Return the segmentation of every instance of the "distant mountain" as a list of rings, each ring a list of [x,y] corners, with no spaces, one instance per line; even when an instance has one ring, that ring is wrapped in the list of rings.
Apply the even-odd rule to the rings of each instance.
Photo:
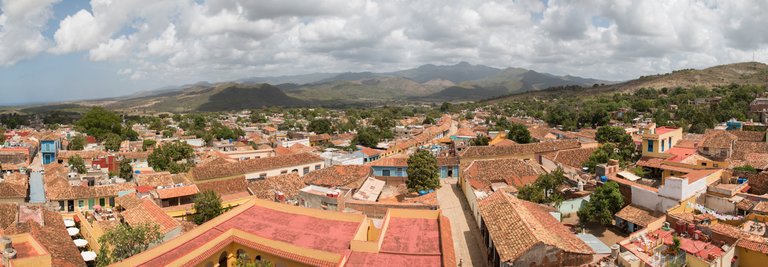
[[[420,83],[438,79],[452,81],[450,82],[459,83],[465,81],[482,79],[488,77],[496,75],[502,71],[501,69],[480,65],[472,65],[466,62],[461,62],[457,64],[446,66],[440,66],[429,64],[418,67],[414,69],[405,70],[392,72],[383,74],[386,75],[407,78]]]
[[[699,70],[693,69],[686,69],[674,71],[670,73],[646,76],[642,76],[637,79],[611,85],[606,87],[607,90],[628,91],[633,91],[642,88],[653,88],[657,89],[666,88],[687,87],[698,86],[709,88],[731,84],[747,84],[768,86],[768,65],[758,62],[745,62],[715,66]]]
[[[559,86],[541,90],[521,92],[516,92],[506,96],[496,97],[490,100],[494,102],[523,97],[546,96],[589,95],[610,92],[633,92],[642,88],[656,89],[681,87],[688,88],[695,86],[710,89],[715,87],[733,84],[746,85],[768,86],[768,65],[757,62],[745,62],[715,66],[699,70],[693,69],[676,70],[670,73],[644,76],[628,81],[612,84],[579,87],[575,86]]]
[[[466,62],[462,62],[454,65],[425,65],[415,68],[398,71],[377,73],[372,72],[322,73],[287,76],[267,77],[252,77],[230,82],[214,84],[203,82],[183,86],[163,88],[159,90],[115,98],[81,101],[82,105],[100,105],[115,109],[130,110],[147,110],[175,112],[233,110],[266,106],[289,106],[315,104],[333,105],[340,104],[378,103],[398,101],[440,102],[445,101],[469,101],[490,98],[517,92],[539,90],[554,86],[567,85],[588,86],[605,81],[568,76],[560,76],[519,68],[500,69],[481,65],[473,65]]]
[[[125,98],[100,103],[105,107],[113,109],[141,111],[140,110],[171,112],[214,111],[235,110],[257,108],[273,106],[300,106],[308,104],[304,101],[288,96],[280,89],[274,86],[267,84],[222,83],[210,86],[195,85],[184,89],[155,95],[130,98]]]

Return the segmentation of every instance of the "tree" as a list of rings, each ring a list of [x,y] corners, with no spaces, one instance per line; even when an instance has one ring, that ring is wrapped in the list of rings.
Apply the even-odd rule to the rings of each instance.
[[[120,116],[115,113],[100,107],[93,107],[85,114],[75,124],[78,129],[99,140],[103,140],[109,133],[120,135],[123,129]]]
[[[752,173],[758,173],[758,170],[752,166],[750,165],[746,165],[742,166],[739,166],[732,169],[735,171],[747,172]]]
[[[122,138],[118,135],[113,133],[107,133],[104,138],[103,142],[104,148],[110,151],[119,151],[122,142]]]
[[[406,182],[408,189],[412,192],[416,191],[436,189],[440,187],[439,172],[438,165],[436,157],[426,150],[419,150],[407,159],[408,166],[407,172],[408,174],[408,178]]]
[[[541,174],[533,184],[526,185],[518,191],[518,198],[529,201],[539,203],[551,203],[556,206],[560,205],[564,199],[564,197],[561,192],[556,189],[565,182],[566,178],[562,169],[560,168],[548,173]]]
[[[596,222],[605,225],[609,225],[612,223],[613,215],[619,211],[624,206],[624,200],[617,183],[612,181],[610,181],[597,188],[597,189],[594,193],[590,195],[590,200],[582,204],[582,205],[577,214],[582,225],[586,224],[588,222]]]
[[[265,259],[259,260],[252,260],[245,254],[240,254],[242,255],[238,255],[238,257],[234,265],[234,266],[239,267],[274,267],[274,264],[270,261]]]
[[[607,163],[611,159],[621,160],[617,152],[618,151],[615,145],[611,143],[607,143],[602,145],[592,153],[588,159],[584,164],[584,167],[587,167],[590,173],[594,173],[595,169],[598,164]]]
[[[600,143],[613,143],[620,146],[625,146],[633,144],[632,137],[628,134],[626,132],[624,128],[617,126],[604,126],[597,129],[596,135],[596,140]]]
[[[485,146],[489,145],[490,139],[488,136],[478,134],[474,140],[472,140],[471,145],[474,146]]]
[[[250,116],[250,121],[254,123],[266,123],[267,121],[267,119],[263,114],[259,113],[252,112]]]
[[[509,129],[508,138],[509,139],[521,144],[526,144],[531,142],[532,140],[530,133],[526,126],[516,123],[512,123]]]
[[[191,146],[183,142],[175,141],[175,142],[163,145],[155,149],[148,157],[148,164],[157,171],[168,171],[175,174],[176,173],[185,172],[189,170],[189,168],[193,166],[194,150]]]
[[[71,169],[76,171],[77,173],[82,174],[86,173],[87,171],[83,158],[78,155],[72,155],[68,160],[69,165]]]
[[[128,125],[127,125],[123,128],[122,133],[122,135],[121,136],[123,140],[136,141],[137,141],[139,136],[137,132],[132,129],[133,128]]]
[[[132,180],[132,176],[133,172],[132,166],[130,164],[129,160],[125,159],[120,162],[119,168],[119,172],[118,176],[129,181]]]
[[[440,111],[443,112],[448,112],[452,110],[453,106],[451,103],[447,102],[443,102],[441,106],[440,107]]]
[[[2,127],[0,127],[0,144],[4,143],[5,141],[5,131],[7,130]]]
[[[373,129],[369,128],[361,128],[355,137],[352,141],[352,143],[368,147],[377,147],[379,140],[378,134]]]
[[[199,225],[204,223],[214,218],[223,213],[223,209],[220,196],[214,191],[210,190],[207,190],[200,193],[195,197],[194,202],[194,207],[196,212],[193,217],[194,222]]]
[[[436,123],[435,122],[434,118],[428,116],[423,120],[422,124],[428,125],[432,125]]]
[[[144,139],[142,143],[142,150],[147,152],[148,148],[154,148],[157,142],[156,140],[148,139]]]
[[[332,128],[332,124],[330,120],[326,119],[322,118],[324,119],[316,119],[311,121],[307,127],[307,131],[316,133],[317,134],[329,134],[333,132]]]
[[[87,142],[85,137],[82,135],[75,135],[70,141],[67,147],[68,150],[83,150]]]
[[[145,223],[133,227],[126,224],[120,223],[108,231],[97,240],[104,250],[99,252],[105,252],[111,249],[111,253],[99,253],[109,256],[99,262],[117,262],[147,250],[151,246],[161,241],[162,237],[159,226],[155,223]]]

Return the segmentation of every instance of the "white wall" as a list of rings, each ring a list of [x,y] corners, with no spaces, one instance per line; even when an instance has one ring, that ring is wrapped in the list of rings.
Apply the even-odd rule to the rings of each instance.
[[[729,214],[736,214],[736,205],[725,198],[704,194],[700,200],[703,200],[701,204],[720,213]]]
[[[632,187],[632,204],[651,210],[662,212],[666,212],[666,210],[680,204],[680,201],[675,199],[664,197],[657,193],[649,190],[637,187]]]
[[[309,164],[293,166],[282,168],[273,169],[264,171],[256,172],[245,174],[245,179],[258,179],[262,174],[266,174],[267,177],[282,175],[281,174],[282,171],[286,171],[287,173],[291,173],[293,169],[298,170],[298,175],[303,176],[303,168],[308,167],[310,172],[315,171],[315,166],[320,164],[320,169],[325,168],[325,163],[322,161],[318,161]]]

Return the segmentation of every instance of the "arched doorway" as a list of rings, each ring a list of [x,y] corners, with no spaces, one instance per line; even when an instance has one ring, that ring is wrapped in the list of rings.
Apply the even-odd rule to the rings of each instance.
[[[219,267],[227,267],[228,265],[228,254],[225,250],[224,252],[222,252],[219,258],[218,264],[219,262]]]

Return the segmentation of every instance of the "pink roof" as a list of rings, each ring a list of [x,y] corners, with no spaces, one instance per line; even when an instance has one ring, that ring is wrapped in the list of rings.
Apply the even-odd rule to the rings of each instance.
[[[379,253],[372,253],[352,252],[345,266],[441,266],[440,232],[438,220],[434,219],[423,219],[391,217],[390,222],[388,227]]]
[[[165,266],[231,229],[236,229],[269,239],[284,242],[298,246],[308,248],[341,254],[345,253],[359,226],[360,222],[349,222],[323,219],[309,216],[283,212],[255,205],[251,207],[234,217],[222,223],[181,245],[143,264],[143,266]]]
[[[663,135],[663,134],[671,132],[677,130],[677,128],[663,127],[657,127],[655,131],[657,135]]]
[[[679,162],[683,160],[696,153],[696,149],[691,148],[687,148],[673,147],[666,152],[669,154],[675,155],[665,160],[668,161],[675,162]]]

